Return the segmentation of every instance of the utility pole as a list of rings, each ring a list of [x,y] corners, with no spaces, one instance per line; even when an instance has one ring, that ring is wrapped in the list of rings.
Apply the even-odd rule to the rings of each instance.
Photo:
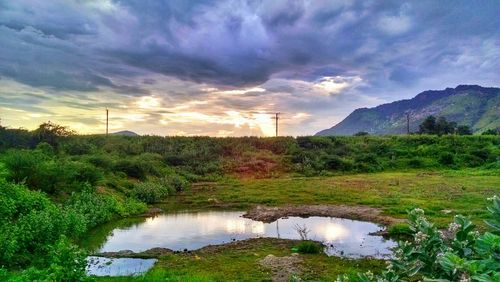
[[[106,135],[110,134],[109,133],[109,111],[107,107],[106,109]]]
[[[280,113],[278,111],[276,114],[275,112],[275,117],[272,118],[275,119],[275,123],[276,137],[278,137],[279,133],[279,122],[280,116],[279,118]]]
[[[410,132],[410,121],[409,112],[406,112],[407,124],[407,133],[409,136]]]

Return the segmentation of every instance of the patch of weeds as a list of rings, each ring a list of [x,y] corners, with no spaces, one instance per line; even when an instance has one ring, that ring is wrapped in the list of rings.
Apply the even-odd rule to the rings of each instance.
[[[321,252],[323,250],[324,246],[320,243],[313,241],[308,240],[306,241],[301,241],[298,245],[293,248],[296,249],[298,253],[307,254],[317,254]]]

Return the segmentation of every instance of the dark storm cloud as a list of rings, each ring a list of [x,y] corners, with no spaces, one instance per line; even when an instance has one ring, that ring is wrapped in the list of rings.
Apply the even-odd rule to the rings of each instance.
[[[338,1],[334,0],[296,1],[275,0],[271,1],[230,0],[212,1],[158,0],[57,0],[49,1],[27,0],[0,0],[0,86],[10,87],[10,81],[43,90],[50,98],[69,97],[85,101],[74,105],[83,109],[111,104],[89,94],[95,92],[110,96],[118,94],[132,101],[142,96],[161,96],[161,104],[175,107],[193,101],[217,102],[217,110],[269,107],[284,107],[294,111],[325,112],[332,108],[346,107],[342,111],[379,102],[405,98],[426,89],[437,89],[464,84],[498,85],[500,69],[500,1]],[[228,96],[224,91],[257,86],[267,91],[249,91],[239,96]],[[9,103],[38,105],[36,98],[27,94],[21,99],[18,94]],[[321,93],[314,87],[326,81]],[[4,99],[11,93],[3,89],[0,95]],[[218,91],[201,90],[213,88]]]
[[[338,75],[355,70],[366,73],[366,77],[381,78],[369,72],[385,67],[390,74],[385,78],[397,83],[408,84],[414,78],[426,75],[425,67],[439,68],[445,58],[457,59],[461,52],[455,47],[472,44],[468,38],[497,39],[493,46],[497,52],[500,20],[495,14],[500,7],[497,1],[439,1],[387,1],[381,2],[361,1],[98,1],[26,1],[2,1],[0,14],[2,63],[0,74],[33,86],[50,86],[63,90],[94,91],[101,87],[110,87],[126,93],[147,94],[147,90],[116,85],[110,80],[115,74],[110,64],[119,63],[130,66],[121,68],[123,72],[139,69],[201,83],[238,86],[262,84],[272,75],[279,72],[290,72],[291,76],[313,81],[316,75]],[[425,44],[428,48],[418,49],[412,54],[400,54],[399,48]],[[433,59],[416,62],[410,57]],[[413,69],[402,67],[407,63],[414,64]],[[299,68],[304,76],[292,72]]]

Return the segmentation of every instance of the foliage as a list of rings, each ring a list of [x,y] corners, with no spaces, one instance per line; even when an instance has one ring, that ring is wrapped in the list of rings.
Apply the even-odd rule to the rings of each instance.
[[[0,178],[0,266],[12,268],[29,268],[20,274],[8,279],[14,281],[20,280],[25,281],[81,281],[85,276],[81,266],[81,252],[69,243],[68,239],[77,239],[88,229],[105,222],[117,215],[125,216],[136,213],[142,212],[146,209],[145,205],[130,199],[118,201],[114,196],[96,193],[89,184],[85,184],[82,192],[73,194],[65,206],[56,205],[43,192],[31,191],[22,184],[12,184]]]
[[[354,136],[368,136],[369,134],[370,133],[363,131],[361,131],[356,133],[355,132]]]
[[[138,199],[146,203],[153,203],[158,202],[163,199],[170,194],[173,193],[174,188],[166,185],[162,183],[149,181],[150,182],[145,182],[137,183],[134,188],[132,194]]]
[[[55,193],[62,190],[78,190],[84,182],[94,185],[102,178],[101,174],[95,167],[82,162],[72,161],[55,157],[51,151],[51,147],[45,143],[40,143],[48,146],[43,146],[39,145],[36,150],[9,150],[3,156],[2,160],[9,172],[8,179],[18,183],[25,183],[29,188],[41,190],[48,193]]]
[[[26,177],[26,182],[31,188],[56,193],[60,190],[70,191],[81,184],[80,180],[69,185],[74,166],[80,166],[85,171],[98,171],[87,180],[94,185],[103,178],[97,175],[101,170],[107,183],[124,192],[132,186],[126,183],[127,178],[132,178],[142,181],[152,178],[160,178],[165,175],[180,175],[191,181],[212,180],[228,174],[244,174],[258,178],[275,176],[283,173],[294,172],[303,174],[307,176],[335,174],[346,172],[372,172],[413,168],[438,168],[495,167],[499,165],[497,157],[500,153],[500,137],[491,135],[477,136],[466,136],[448,135],[439,137],[433,135],[344,137],[340,136],[324,136],[263,138],[251,137],[231,138],[142,136],[138,137],[94,135],[88,136],[72,135],[56,139],[56,144],[48,147],[47,143],[34,150],[9,150],[2,158],[18,158],[20,163],[8,170],[20,174],[12,178],[19,183]],[[451,131],[449,124],[445,119],[434,119],[422,132],[444,134]],[[9,140],[18,133],[20,141],[25,134],[36,134],[32,132],[6,130],[10,135],[0,135],[0,144],[7,144],[11,147],[18,147],[23,144],[14,146]],[[35,148],[38,142],[22,145],[25,149]],[[39,171],[38,175],[33,175],[30,171]],[[14,160],[7,160],[6,164],[10,165]],[[112,184],[108,181],[113,178],[117,179]],[[90,165],[83,168],[82,163]],[[481,155],[475,154],[481,150]],[[48,179],[48,184],[42,181]]]
[[[483,132],[482,135],[500,135],[500,128],[495,128],[497,129],[488,129]]]
[[[465,217],[458,215],[445,231],[439,230],[425,218],[423,210],[418,209],[412,210],[409,214],[409,220],[412,237],[411,241],[400,242],[398,247],[395,251],[395,258],[379,276],[375,276],[371,273],[359,274],[359,281],[403,281],[407,280],[446,281],[500,281],[500,235],[500,199],[496,196],[492,198],[493,205],[488,208],[493,218],[487,222],[493,228],[493,232],[486,232],[482,234],[474,230],[475,226]],[[347,280],[339,277],[340,282]]]
[[[472,135],[472,131],[469,126],[461,125],[457,126],[457,123],[452,121],[447,121],[445,117],[440,117],[436,119],[435,117],[431,115],[424,119],[424,120],[419,126],[419,134],[429,134],[444,135],[449,134],[468,135]]]
[[[463,125],[461,125],[456,128],[456,133],[459,135],[472,135],[472,131],[469,126]]]
[[[27,190],[23,185],[13,184],[9,183],[4,180],[0,180],[0,199],[1,203],[0,218],[1,222],[0,229],[0,265],[9,266],[25,266],[33,263],[35,259],[42,257],[46,254],[47,248],[53,244],[63,235],[74,238],[82,234],[85,230],[84,217],[70,210],[64,210],[53,203],[42,193]]]
[[[35,139],[37,143],[45,142],[53,146],[57,146],[59,141],[63,138],[76,134],[76,132],[72,130],[67,127],[55,124],[49,121],[44,123],[40,125],[38,129],[34,130],[33,134]]]
[[[86,253],[75,246],[65,237],[63,235],[54,245],[49,247],[47,256],[39,266],[35,267],[31,267],[21,273],[20,277],[26,281],[66,281],[70,282],[77,281],[92,281],[86,274],[85,270],[87,262],[86,259]]]
[[[306,240],[302,240],[296,247],[296,248],[299,253],[308,254],[316,254],[320,253],[323,249],[323,245],[317,242]]]

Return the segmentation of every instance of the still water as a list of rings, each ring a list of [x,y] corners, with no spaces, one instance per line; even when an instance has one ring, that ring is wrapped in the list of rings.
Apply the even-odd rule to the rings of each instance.
[[[111,252],[123,250],[131,250],[138,253],[156,247],[161,247],[176,250],[194,250],[209,245],[222,244],[237,240],[265,237],[270,238],[301,239],[298,230],[304,230],[308,239],[322,242],[326,246],[325,254],[353,258],[367,257],[384,258],[390,257],[392,248],[396,246],[395,242],[379,236],[367,235],[382,228],[378,225],[373,223],[346,219],[326,217],[311,217],[307,218],[293,217],[283,218],[271,223],[265,223],[241,217],[244,212],[212,211],[210,212],[188,212],[172,214],[165,214],[154,217],[148,218],[143,222],[130,225],[132,226],[115,228],[100,247],[100,252]]]
[[[86,271],[88,275],[101,276],[123,276],[138,275],[147,272],[154,264],[158,260],[154,259],[147,259],[125,258],[108,258],[92,256],[88,256],[87,259],[87,266]]]

